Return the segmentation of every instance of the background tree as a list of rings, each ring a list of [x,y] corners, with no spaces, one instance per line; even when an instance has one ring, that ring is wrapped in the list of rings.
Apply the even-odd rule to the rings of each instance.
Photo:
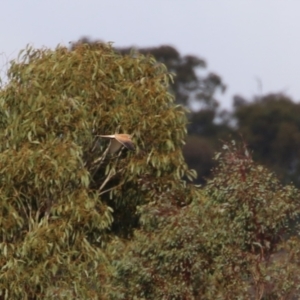
[[[21,54],[19,60],[13,61],[8,72],[9,82],[0,92],[1,129],[0,134],[0,160],[1,164],[0,199],[1,228],[0,243],[0,290],[3,298],[16,299],[45,299],[54,297],[68,299],[97,299],[106,297],[104,288],[109,282],[111,267],[105,248],[114,237],[130,238],[133,228],[138,227],[137,206],[153,201],[163,201],[163,191],[171,191],[175,188],[183,194],[187,184],[180,179],[184,176],[192,178],[195,174],[186,167],[181,150],[186,133],[186,116],[183,108],[173,105],[173,96],[168,93],[169,72],[152,58],[141,55],[118,55],[109,44],[96,45],[78,44],[72,50],[62,47],[52,50],[27,48]],[[98,134],[111,134],[117,131],[132,134],[137,149],[134,153],[123,150],[115,155],[108,155],[107,140],[98,138]],[[173,200],[179,206],[186,205],[189,198],[174,196]]]
[[[214,98],[216,91],[225,91],[225,86],[221,79],[217,74],[211,73],[201,76],[200,71],[204,71],[206,68],[206,61],[196,56],[190,55],[181,56],[179,52],[174,47],[167,45],[163,45],[163,46],[148,48],[123,48],[117,50],[124,54],[134,51],[147,55],[151,54],[157,61],[162,63],[167,66],[168,70],[176,75],[173,81],[170,85],[171,91],[175,95],[176,102],[190,108],[196,103],[203,108],[208,108],[214,110],[219,106],[218,101]]]
[[[300,121],[299,117],[300,113],[300,104],[294,102],[288,97],[282,94],[272,94],[257,98],[250,102],[238,97],[235,98],[235,109],[233,115],[237,121],[237,129],[243,136],[249,146],[253,151],[255,159],[277,173],[279,177],[283,182],[288,183],[292,181],[298,186],[300,186]]]

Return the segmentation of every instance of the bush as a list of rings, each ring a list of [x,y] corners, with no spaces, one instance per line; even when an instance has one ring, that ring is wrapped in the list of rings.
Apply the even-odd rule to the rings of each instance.
[[[290,232],[288,224],[290,220],[296,220],[299,216],[299,191],[292,186],[282,186],[273,174],[260,165],[256,165],[245,147],[237,147],[234,143],[225,145],[223,152],[216,155],[218,165],[214,171],[214,176],[203,190],[190,187],[186,189],[186,196],[193,199],[190,205],[180,209],[168,201],[163,204],[147,204],[141,209],[143,225],[135,234],[134,238],[127,244],[119,243],[118,257],[114,259],[116,270],[114,274],[116,291],[112,294],[111,299],[128,299],[134,296],[138,299],[281,299],[299,298],[299,240],[295,232]],[[166,198],[172,199],[172,195]]]

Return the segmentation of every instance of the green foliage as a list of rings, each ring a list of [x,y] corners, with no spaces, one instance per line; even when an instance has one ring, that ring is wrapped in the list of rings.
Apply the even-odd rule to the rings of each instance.
[[[224,290],[224,295],[230,295],[233,285],[244,286],[247,277],[248,290],[255,295],[255,299],[260,299],[264,296],[270,299],[281,299],[290,295],[299,296],[299,289],[298,285],[299,275],[297,271],[300,262],[299,249],[299,241],[297,233],[290,231],[289,222],[299,220],[300,204],[299,192],[293,185],[283,186],[273,173],[260,165],[254,163],[249,152],[245,146],[238,147],[233,143],[224,145],[223,152],[216,155],[219,165],[215,170],[213,178],[205,189],[210,200],[207,202],[206,211],[210,218],[209,230],[213,230],[213,237],[217,242],[211,250],[216,251],[215,270],[221,272],[225,280],[221,283]]]
[[[242,99],[236,98],[236,108],[233,116],[236,117],[238,129],[253,151],[255,159],[277,173],[277,174],[283,182],[288,183],[292,181],[299,187],[300,183],[299,177],[300,171],[300,121],[299,117],[300,113],[300,105],[294,102],[286,96],[281,94],[271,94],[264,97],[255,99],[253,102],[248,102]]]
[[[282,186],[275,176],[260,165],[256,165],[244,147],[238,148],[233,144],[224,145],[224,150],[216,156],[218,164],[213,177],[203,191],[189,186],[184,193],[193,200],[190,205],[180,208],[167,201],[154,204],[146,204],[141,209],[142,228],[136,231],[134,238],[129,243],[115,242],[113,248],[118,250],[112,253],[112,259],[116,268],[114,285],[115,289],[111,289],[111,299],[205,299],[275,299],[285,299],[290,296],[299,297],[299,280],[300,246],[298,237],[290,234],[287,226],[290,219],[296,219],[300,212],[299,191],[292,186]]]
[[[226,87],[220,76],[207,70],[207,64],[203,59],[193,55],[182,55],[174,47],[167,45],[163,45],[158,47],[142,48],[132,48],[128,47],[115,49],[120,53],[124,55],[141,53],[146,56],[154,56],[157,64],[161,63],[165,65],[169,71],[175,75],[168,87],[170,93],[174,95],[175,102],[192,110],[187,115],[189,120],[187,129],[190,136],[201,135],[201,145],[206,149],[210,149],[209,153],[198,149],[199,141],[194,137],[189,138],[183,153],[189,167],[196,170],[198,175],[195,183],[205,183],[213,165],[213,153],[218,150],[220,145],[219,139],[228,139],[228,136],[232,131],[226,120],[226,111],[219,112],[218,108],[219,104],[216,95],[225,91]],[[72,46],[82,43],[87,43],[92,47],[98,48],[98,43],[86,37],[84,37]],[[219,124],[215,124],[216,119],[219,119]]]
[[[179,194],[178,190],[171,192],[166,192],[161,196],[163,201],[156,201],[140,207],[142,229],[136,231],[134,237],[130,242],[126,243],[116,240],[111,246],[111,259],[116,270],[114,275],[110,292],[111,299],[194,299],[194,293],[201,287],[204,275],[201,271],[209,262],[203,253],[202,237],[201,233],[202,229],[202,225],[199,221],[198,215],[192,212],[190,207],[188,206],[182,208],[175,204],[174,198],[180,197],[184,201],[185,198],[196,199],[203,198],[199,189],[192,186],[188,186]]]
[[[252,159],[248,151],[245,147],[237,150],[234,143],[233,146],[225,144],[224,148],[226,152],[215,172],[213,179],[209,181],[206,189],[213,205],[220,207],[221,214],[216,221],[228,225],[229,232],[236,232],[235,236],[224,232],[228,236],[223,239],[246,251],[263,251],[265,256],[275,247],[283,233],[288,227],[287,221],[296,217],[299,213],[299,192],[294,186],[282,186],[274,174],[270,172],[262,166],[254,164]]]
[[[137,51],[145,55],[152,55],[157,61],[162,63],[167,66],[168,70],[172,72],[176,75],[170,86],[172,92],[175,96],[176,102],[190,108],[196,103],[207,109],[215,110],[218,104],[214,94],[218,91],[224,92],[226,88],[220,77],[213,73],[208,73],[207,75],[201,76],[199,74],[199,69],[206,70],[206,62],[197,56],[189,55],[182,56],[173,46],[164,45],[163,46],[157,47],[134,49]],[[122,48],[117,50],[124,54],[128,53],[133,50],[129,48]]]
[[[193,55],[181,55],[173,46],[164,45],[158,47],[140,48],[134,50],[146,55],[152,55],[157,61],[162,63],[175,75],[173,80],[170,84],[170,91],[175,97],[176,103],[183,105],[191,110],[187,116],[189,120],[187,128],[189,136],[186,146],[183,153],[189,167],[197,171],[198,176],[195,182],[200,183],[204,183],[209,175],[213,165],[213,154],[219,147],[219,138],[227,138],[232,131],[224,119],[222,115],[218,110],[219,103],[216,98],[216,94],[225,92],[226,87],[220,76],[207,70],[207,64],[203,59]],[[133,51],[129,48],[123,48],[117,50],[124,54]],[[194,136],[201,135],[201,147],[199,149],[199,141]],[[219,124],[215,123],[216,118],[223,121]],[[208,150],[210,153],[200,150],[202,148]]]
[[[104,287],[110,275],[110,268],[104,248],[113,236],[130,237],[133,228],[137,226],[136,206],[153,201],[153,191],[157,193],[181,186],[183,176],[193,177],[194,173],[186,168],[181,151],[186,132],[186,113],[181,107],[173,105],[173,97],[167,92],[170,76],[165,67],[153,59],[142,55],[122,56],[116,53],[110,45],[102,44],[93,47],[86,44],[77,44],[72,50],[60,46],[54,50],[28,48],[22,51],[18,60],[12,62],[8,72],[9,82],[0,92],[1,129],[0,134],[0,161],[1,165],[0,196],[1,229],[0,242],[0,289],[2,296],[11,299],[42,299],[53,297],[64,299],[95,299],[104,298]],[[107,141],[99,138],[98,134],[112,134],[117,131],[132,134],[137,150],[134,154],[123,150],[111,157],[107,152]]]

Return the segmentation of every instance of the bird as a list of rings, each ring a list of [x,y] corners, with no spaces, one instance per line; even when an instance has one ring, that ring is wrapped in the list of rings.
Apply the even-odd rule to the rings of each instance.
[[[119,149],[123,146],[132,151],[136,150],[135,149],[135,147],[131,139],[131,135],[127,134],[114,134],[112,135],[98,135],[101,137],[106,138],[110,138],[111,140],[109,147],[109,153],[112,154],[116,153]]]

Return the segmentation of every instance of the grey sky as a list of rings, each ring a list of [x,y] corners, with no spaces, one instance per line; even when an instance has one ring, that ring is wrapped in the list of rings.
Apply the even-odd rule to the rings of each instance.
[[[116,46],[158,46],[162,44],[174,45],[183,54],[194,54],[207,60],[209,70],[219,74],[228,86],[226,94],[219,97],[224,107],[231,107],[232,95],[239,94],[248,98],[260,93],[257,77],[262,81],[262,93],[275,92],[285,92],[296,100],[300,99],[300,1],[294,0],[106,0],[53,0],[49,1],[33,0],[20,1],[14,0],[2,0],[0,15],[0,63],[3,72],[6,62],[16,56],[19,50],[29,43],[37,47],[43,46],[54,47],[59,43],[67,45],[69,41],[74,41],[83,36],[114,42]]]

